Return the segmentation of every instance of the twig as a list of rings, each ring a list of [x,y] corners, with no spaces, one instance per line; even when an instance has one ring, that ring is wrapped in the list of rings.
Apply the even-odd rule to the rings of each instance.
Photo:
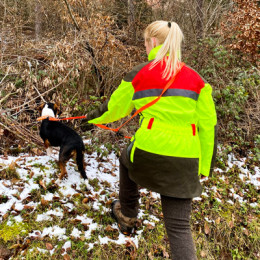
[[[68,0],[64,0],[65,3],[68,9],[70,15],[72,19],[77,30],[80,31],[80,29],[79,25],[78,25],[76,20],[72,13],[71,8],[68,2],[66,1]]]
[[[62,84],[72,71],[75,68],[72,68],[69,72],[59,84],[46,91],[40,95],[37,96],[29,101],[25,103],[22,103],[24,104],[13,108],[7,109],[7,111],[10,111],[18,109],[30,103],[35,100],[42,95],[42,96],[46,94],[56,88]]]
[[[34,84],[33,85],[33,86],[36,91],[41,98],[44,103],[46,103],[46,102],[42,95]]]
[[[1,122],[0,121],[0,126],[17,136],[22,140],[31,143],[42,146],[43,145],[42,141],[30,132],[20,124],[15,121],[0,114]],[[12,128],[9,127],[2,123],[2,122],[6,122],[7,124],[12,126]]]
[[[105,29],[106,37],[102,47],[98,50],[97,55],[98,55],[100,51],[103,51],[103,49],[106,45],[108,41],[108,33],[107,29]]]
[[[0,100],[0,104],[4,102],[5,100],[9,98],[9,96],[14,95],[18,92],[16,91],[12,93],[9,93],[4,97]]]
[[[220,0],[211,14],[208,20],[206,25],[205,26],[205,31],[207,31],[214,22],[216,18],[217,20],[219,13],[217,13],[217,9],[220,8],[221,8],[222,0]]]
[[[0,83],[0,85],[1,85],[5,78],[9,75],[9,71],[11,66],[8,66],[8,67],[7,71],[5,75],[2,79]]]

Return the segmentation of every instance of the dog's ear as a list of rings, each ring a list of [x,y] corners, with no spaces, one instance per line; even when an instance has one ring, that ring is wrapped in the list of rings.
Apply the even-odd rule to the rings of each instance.
[[[54,109],[55,115],[59,115],[58,116],[62,113],[61,109],[61,105],[60,102],[56,102],[54,105]]]
[[[45,103],[43,103],[36,108],[41,114],[41,112],[43,109],[45,105]]]

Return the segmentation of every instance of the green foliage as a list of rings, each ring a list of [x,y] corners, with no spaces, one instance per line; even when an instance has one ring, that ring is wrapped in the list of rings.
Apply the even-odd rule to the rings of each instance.
[[[88,108],[88,112],[97,108],[107,99],[107,96],[98,97],[90,95],[89,97],[90,103],[89,107]]]
[[[260,136],[259,134],[255,136],[255,141],[254,139],[255,143],[255,147],[254,147],[252,152],[253,160],[259,162],[260,160]]]
[[[23,80],[19,78],[19,80],[18,78],[15,82],[16,89],[17,88],[23,87],[24,83],[24,81]]]
[[[4,169],[0,171],[0,179],[7,179],[9,180],[13,178],[18,179],[20,178],[19,174],[17,172],[15,167],[10,167],[10,166],[6,168],[4,168]]]
[[[96,191],[99,191],[101,187],[100,188],[99,181],[97,178],[93,178],[95,179],[89,180],[89,184],[93,187],[94,187],[95,192]]]
[[[41,172],[44,172],[45,169],[49,169],[50,168],[46,167],[47,166],[40,163],[35,163],[31,166],[39,168]]]
[[[119,245],[110,242],[106,245],[99,243],[100,238],[107,237],[117,241],[119,234],[118,230],[112,227],[115,222],[109,214],[110,202],[119,195],[115,194],[111,197],[111,188],[108,183],[102,182],[97,177],[89,181],[95,192],[91,194],[81,187],[81,192],[65,199],[73,205],[73,211],[68,212],[64,203],[64,198],[60,192],[60,200],[49,201],[48,206],[39,205],[33,213],[29,213],[25,208],[20,214],[29,227],[25,230],[41,230],[55,223],[62,228],[66,228],[66,235],[71,241],[71,248],[67,253],[72,259],[82,259],[82,257],[90,259],[132,259],[146,259],[148,254],[155,259],[164,259],[168,257],[170,252],[163,222],[160,200],[152,198],[148,190],[147,193],[141,192],[141,198],[140,209],[142,213],[142,221],[151,221],[151,214],[159,220],[154,222],[155,226],[139,222],[138,231],[143,231],[138,240],[138,249],[131,245]],[[205,192],[201,200],[194,200],[191,219],[192,229],[192,234],[194,238],[198,259],[237,259],[256,260],[259,246],[259,228],[258,219],[259,209],[255,208],[250,204],[256,202],[258,195],[256,187],[244,180],[240,180],[241,169],[235,165],[228,169],[226,164],[228,155],[233,151],[233,146],[226,144],[219,146],[217,167],[221,166],[225,174],[216,173],[212,177],[203,182]],[[67,240],[59,240],[55,237],[44,236],[43,240],[32,240],[28,246],[25,255],[26,259],[33,259],[37,252],[37,248],[46,250],[46,243],[51,243],[55,248],[52,257],[56,260],[63,252],[62,247]],[[52,222],[48,221],[36,222],[37,214],[47,213],[50,209],[61,208],[65,214],[61,217],[52,216]],[[83,234],[89,227],[75,220],[75,216],[85,216],[92,219],[92,223],[98,224],[97,228],[91,231],[87,238]],[[43,190],[36,189],[31,191],[30,196],[34,202],[40,201]],[[17,237],[11,237],[7,242],[3,240],[4,246],[16,244]],[[76,239],[71,234],[75,226],[83,235]],[[254,169],[255,164],[250,156],[244,166]],[[231,196],[231,189],[234,194],[242,196],[244,202],[240,202]],[[48,251],[43,251],[40,259],[47,259],[51,256]],[[21,241],[25,241],[28,232],[20,235]],[[99,201],[99,209],[94,209],[93,204]],[[113,150],[112,145],[106,144],[106,149]],[[89,250],[88,244],[94,243],[94,248]],[[106,159],[96,158],[102,162]],[[21,259],[19,255],[13,259]],[[259,142],[258,138],[255,142]]]
[[[114,152],[118,157],[120,154],[120,149],[119,145],[115,143],[108,142],[104,144],[104,145],[109,153]]]
[[[41,197],[41,190],[39,189],[33,189],[32,191],[31,189],[30,196],[32,197],[34,201],[40,201]]]
[[[232,84],[224,86],[225,87],[216,88],[213,94],[214,99],[216,104],[216,108],[221,124],[225,125],[226,137],[230,137],[233,141],[236,140],[240,143],[244,143],[250,140],[255,133],[256,129],[250,129],[250,135],[246,136],[246,133],[242,130],[246,125],[250,125],[251,118],[248,117],[248,109],[249,101],[257,101],[257,96],[256,92],[260,82],[259,77],[256,76],[256,72],[254,71],[239,71],[234,79]],[[252,117],[256,116],[252,113]],[[239,125],[238,122],[242,122]]]
[[[186,57],[187,63],[192,65],[194,69],[196,69],[204,79],[212,85],[213,89],[213,97],[215,102],[218,118],[219,131],[219,135],[223,141],[229,140],[231,142],[235,142],[240,145],[248,145],[247,143],[252,142],[255,134],[257,133],[257,128],[248,127],[252,125],[252,121],[257,122],[257,111],[254,107],[259,100],[257,93],[260,84],[259,71],[251,64],[241,59],[241,56],[237,53],[227,49],[224,45],[219,43],[219,38],[214,38],[210,37],[202,40],[197,45],[192,51],[190,56]]]
[[[232,259],[236,260],[237,259],[242,259],[241,255],[239,254],[239,250],[240,249],[236,248],[232,250]]]
[[[37,80],[39,80],[43,78],[45,76],[47,76],[47,71],[45,70],[38,70],[38,73],[36,75]],[[31,76],[33,76],[33,74],[31,71]]]
[[[229,85],[222,89],[217,89],[214,93],[214,98],[217,104],[216,106],[217,112],[219,112],[222,117],[234,118],[239,120],[240,119],[239,115],[244,109],[244,105],[248,98],[248,93],[244,87],[240,85],[240,86],[233,85]]]
[[[7,242],[13,240],[17,237],[20,236],[22,237],[28,234],[28,230],[29,228],[27,224],[19,222],[20,223],[15,222],[10,225],[10,224],[11,223],[7,224],[9,222],[5,221],[0,224],[0,239],[4,240],[4,242]],[[12,220],[9,221],[13,222]]]

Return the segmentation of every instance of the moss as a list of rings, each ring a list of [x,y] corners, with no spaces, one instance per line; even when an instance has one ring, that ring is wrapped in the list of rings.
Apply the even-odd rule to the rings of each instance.
[[[5,242],[13,240],[19,235],[23,236],[27,235],[29,231],[28,230],[29,228],[27,224],[21,223],[16,223],[16,222],[11,225],[12,226],[7,225],[7,222],[5,222],[0,225],[0,239],[3,239]]]
[[[89,180],[89,184],[93,187],[94,187],[94,189],[96,192],[100,190],[100,188],[101,188],[99,184],[99,180],[97,178],[93,178],[95,179]]]
[[[16,179],[20,179],[20,177],[15,168],[11,167],[8,167],[0,171],[0,175],[1,175],[0,179],[5,179],[9,180],[14,178]]]

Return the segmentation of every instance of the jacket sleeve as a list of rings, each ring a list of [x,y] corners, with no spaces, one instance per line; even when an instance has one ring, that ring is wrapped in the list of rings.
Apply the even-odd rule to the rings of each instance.
[[[212,87],[207,82],[201,90],[198,101],[197,106],[198,123],[199,135],[201,150],[201,155],[200,174],[207,176],[209,176],[213,169],[216,153],[217,144],[216,139],[217,134],[216,131],[217,118],[216,114],[215,107],[212,96]]]
[[[118,120],[130,114],[134,107],[134,105],[132,101],[132,98],[134,94],[134,89],[131,82],[129,82],[122,80],[122,81],[118,88],[112,94],[110,99],[107,104],[101,105],[102,107],[89,114],[88,119],[92,119],[87,122],[89,123],[98,124],[104,124],[113,122]],[[100,117],[95,118],[93,117],[98,116]]]

